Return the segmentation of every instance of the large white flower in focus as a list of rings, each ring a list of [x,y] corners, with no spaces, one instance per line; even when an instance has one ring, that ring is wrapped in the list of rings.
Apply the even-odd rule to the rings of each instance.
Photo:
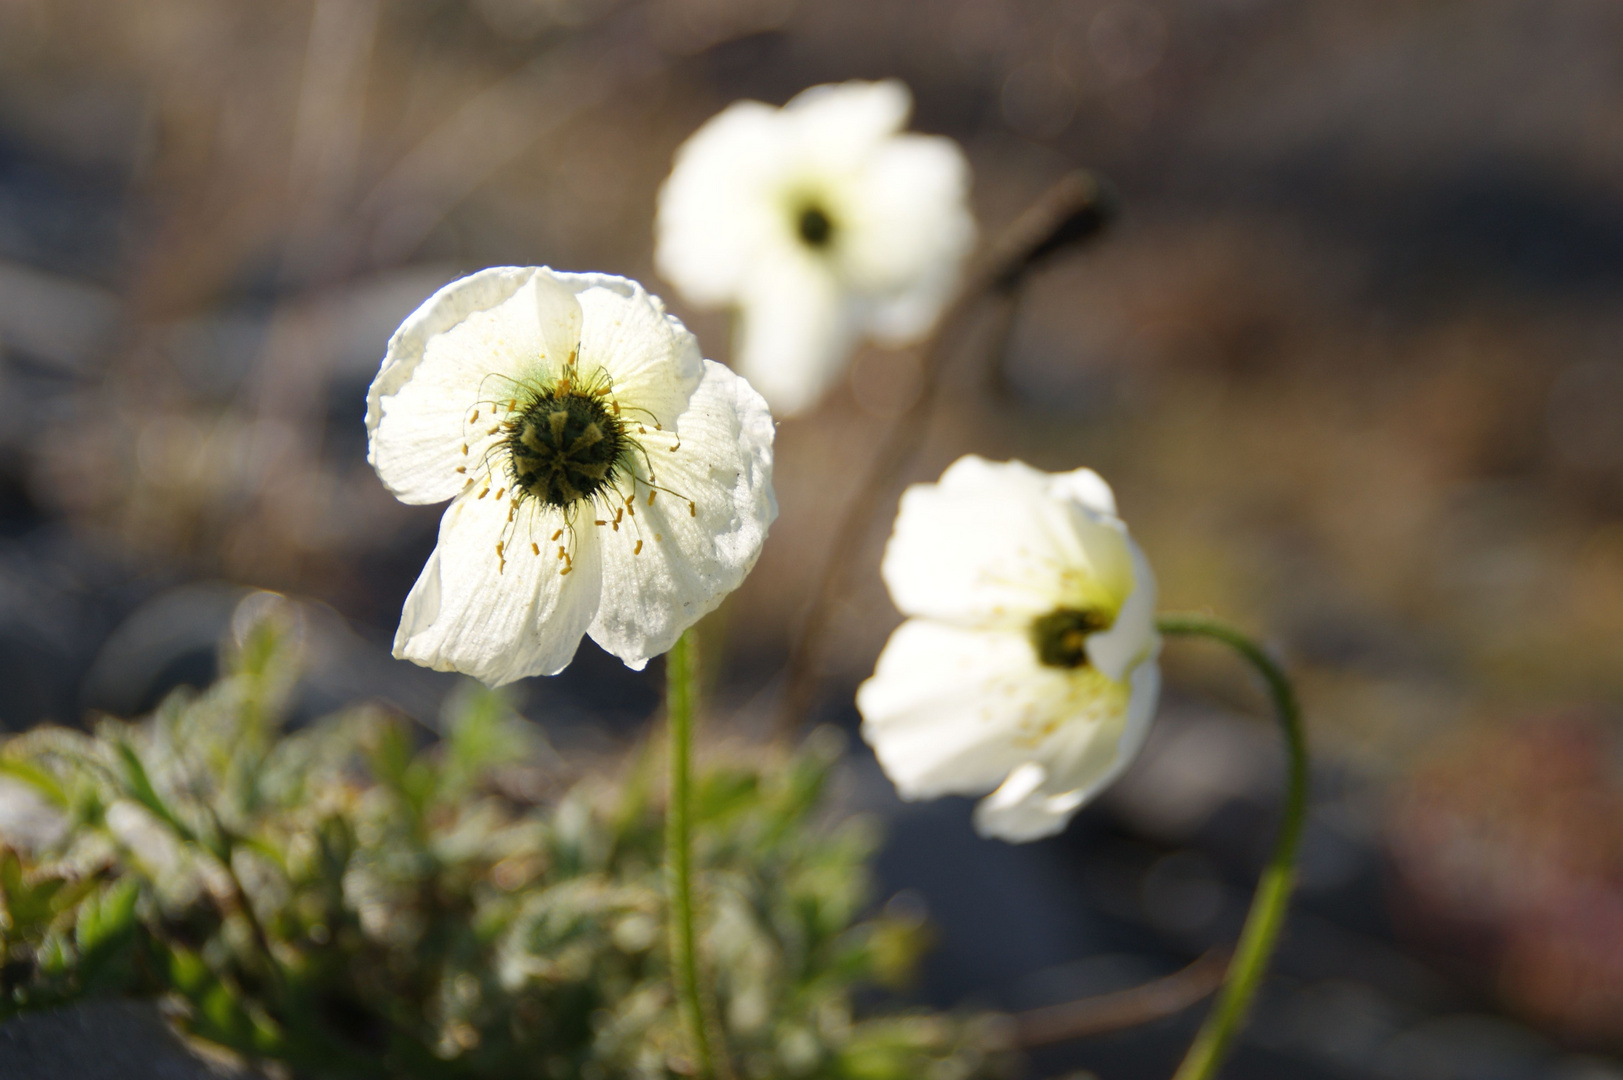
[[[771,483],[773,424],[766,404],[744,379],[702,356],[694,337],[641,286],[623,278],[528,268],[490,268],[447,285],[415,311],[393,336],[368,397],[369,460],[392,493],[408,504],[452,500],[441,521],[438,544],[405,603],[393,654],[436,669],[461,671],[492,685],[565,668],[584,633],[635,669],[671,647],[681,633],[714,607],[752,569],[777,510]]]
[[[680,148],[658,201],[656,262],[660,272],[696,305],[740,308],[733,363],[764,394],[780,417],[814,406],[837,375],[856,338],[867,333],[885,344],[906,344],[928,332],[957,285],[964,259],[974,244],[975,226],[967,204],[969,169],[960,148],[950,138],[901,133],[911,110],[911,94],[900,81],[888,80],[819,86],[804,91],[780,109],[753,101],[736,102],[706,123]]]
[[[1060,832],[1078,808],[1121,772],[1141,747],[1160,692],[1153,572],[1117,515],[1111,488],[1091,470],[1049,475],[1019,462],[995,463],[970,455],[953,464],[935,485],[915,485],[905,493],[881,569],[894,601],[909,619],[896,630],[857,696],[865,738],[905,800],[990,793],[976,808],[975,826],[984,835],[1020,842]]]

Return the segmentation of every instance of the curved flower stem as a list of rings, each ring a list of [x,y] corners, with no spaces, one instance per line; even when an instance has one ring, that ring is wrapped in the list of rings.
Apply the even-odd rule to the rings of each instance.
[[[1271,857],[1260,878],[1253,901],[1219,995],[1175,1075],[1174,1080],[1206,1080],[1216,1075],[1228,1047],[1241,1028],[1279,938],[1295,883],[1295,866],[1307,804],[1308,755],[1296,693],[1287,675],[1253,640],[1227,623],[1200,614],[1164,614],[1156,622],[1162,634],[1207,637],[1229,646],[1253,666],[1265,681],[1276,710],[1287,748],[1287,790],[1280,829]]]
[[[684,632],[666,656],[668,733],[670,760],[669,792],[666,819],[666,868],[671,961],[674,985],[692,1041],[701,1076],[707,1080],[718,1076],[699,981],[696,950],[692,874],[691,815],[691,742],[696,693],[696,649],[693,629]]]

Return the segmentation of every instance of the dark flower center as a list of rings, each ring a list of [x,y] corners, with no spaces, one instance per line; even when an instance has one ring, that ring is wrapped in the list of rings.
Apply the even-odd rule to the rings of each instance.
[[[1086,648],[1086,639],[1088,635],[1108,629],[1114,620],[1101,611],[1059,608],[1034,620],[1030,628],[1030,637],[1040,662],[1045,666],[1073,669],[1085,666],[1090,663]]]
[[[834,223],[823,209],[815,204],[808,204],[801,210],[797,224],[799,236],[809,247],[820,248],[828,246],[832,240],[834,229]]]
[[[564,508],[582,500],[590,500],[613,483],[621,456],[632,446],[623,421],[611,413],[600,395],[561,388],[541,395],[506,425],[506,446],[513,486],[551,506]]]

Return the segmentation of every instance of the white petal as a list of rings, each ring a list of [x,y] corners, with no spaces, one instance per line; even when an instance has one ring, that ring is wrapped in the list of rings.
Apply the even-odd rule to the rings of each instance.
[[[842,172],[862,163],[882,142],[904,127],[912,108],[911,95],[905,84],[893,78],[874,82],[854,81],[816,86],[801,92],[786,104],[781,115],[792,131],[796,150],[803,159],[826,172]]]
[[[1081,468],[1071,472],[1049,475],[1043,474],[1048,489],[1054,497],[1070,499],[1099,514],[1118,516],[1117,508],[1112,489],[1104,479],[1091,469]]]
[[[717,306],[736,301],[764,245],[774,242],[781,231],[777,190],[788,133],[780,121],[779,111],[756,101],[736,102],[706,123],[677,152],[672,172],[658,192],[655,260],[659,273],[696,305]]]
[[[929,330],[957,287],[965,259],[975,244],[975,223],[967,205],[969,165],[955,142],[942,137],[904,135],[887,140],[846,187],[844,242],[838,252],[841,269],[851,288],[865,297],[872,332],[881,340],[895,345],[917,339]]]
[[[1010,771],[1033,758],[1055,726],[1075,714],[1070,672],[1038,665],[1032,646],[1022,632],[967,630],[923,619],[906,621],[891,637],[879,659],[874,676],[860,686],[856,701],[864,720],[861,731],[903,799],[927,799],[950,793],[979,795],[999,785]]]
[[[979,834],[1012,842],[1025,842],[1060,833],[1075,813],[1121,774],[1142,749],[1158,701],[1160,669],[1153,659],[1138,665],[1132,672],[1127,710],[1100,716],[1094,724],[1073,723],[1061,729],[1039,757],[1016,768],[996,791],[977,806],[973,820]]]
[[[841,373],[853,342],[853,326],[839,287],[823,259],[786,247],[760,264],[744,295],[733,364],[765,398],[780,419],[812,408]]]
[[[606,275],[559,275],[560,280],[574,291],[582,312],[579,367],[583,378],[590,379],[598,367],[612,375],[614,395],[622,406],[635,409],[634,418],[671,427],[685,408],[703,373],[703,358],[694,336],[674,317],[667,314],[661,302],[632,280]]]
[[[445,286],[415,311],[394,334],[368,396],[369,460],[392,493],[407,503],[433,503],[453,497],[467,480],[456,468],[479,458],[484,429],[469,423],[470,412],[483,400],[498,398],[539,364],[565,360],[579,339],[581,312],[572,297],[545,268],[489,268]]]
[[[567,531],[556,543],[549,538],[563,523],[561,513],[527,501],[509,523],[507,501],[477,497],[482,485],[473,485],[448,508],[441,522],[439,542],[407,599],[394,645],[394,655],[439,670],[456,670],[496,686],[530,675],[558,673],[570,662],[585,630],[597,612],[601,588],[601,571],[597,540],[590,527],[575,530],[570,574],[559,573],[566,564],[557,557],[557,545],[571,540]],[[504,556],[497,556],[497,542],[504,544]]]
[[[1116,518],[1100,515],[1075,502],[1050,497],[1046,475],[1018,462],[998,464],[971,456],[954,464],[936,485],[916,485],[905,491],[881,570],[896,606],[905,614],[938,618],[973,625],[1026,626],[1032,618],[1060,607],[1101,609],[1114,615],[1133,588],[1132,562],[1123,525]]]
[[[1133,589],[1121,606],[1111,627],[1106,631],[1090,635],[1085,643],[1089,659],[1101,672],[1113,679],[1121,680],[1131,666],[1158,652],[1159,638],[1154,626],[1157,598],[1157,582],[1147,559],[1136,543],[1126,537],[1126,542],[1132,563]]]
[[[982,836],[1017,843],[1027,842],[1053,835],[1062,831],[1081,804],[1081,799],[1074,793],[1050,794],[1046,789],[1047,771],[1037,762],[1027,762],[1011,773],[1003,785],[977,805],[973,817],[976,830]]]
[[[773,423],[765,401],[746,381],[720,364],[705,360],[703,378],[676,426],[679,444],[648,439],[645,443],[660,490],[650,504],[647,486],[636,484],[635,514],[622,519],[619,528],[592,526],[602,547],[603,603],[589,630],[594,641],[638,670],[651,657],[667,651],[681,634],[737,587],[755,563],[777,510],[771,483]]]

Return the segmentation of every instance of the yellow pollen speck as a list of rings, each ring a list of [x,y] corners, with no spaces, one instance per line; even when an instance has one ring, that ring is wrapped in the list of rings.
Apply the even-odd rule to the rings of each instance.
[[[640,554],[643,545],[643,541],[639,539],[634,545],[633,554],[635,555]]]
[[[462,455],[469,455],[469,448],[468,444],[463,444],[462,449]]]
[[[655,499],[657,492],[653,490],[650,490],[647,501],[650,506],[652,505]]]
[[[565,559],[565,549],[561,544],[558,548],[557,559]]]
[[[539,556],[539,547],[535,542],[531,542],[532,551],[534,555]]]
[[[556,542],[560,538],[563,532],[563,528],[559,528],[551,537],[552,542]]]
[[[479,499],[483,499],[489,492],[489,488],[487,487],[481,491],[477,497]]]
[[[465,474],[467,470],[465,466],[459,466],[455,468],[455,472]]]
[[[476,408],[473,413],[470,419],[470,422],[474,422],[478,420],[480,414],[480,410]]]
[[[602,526],[608,524],[607,520],[600,519],[596,519],[593,523],[597,526]]]
[[[662,542],[663,538],[662,534],[658,533],[655,533],[654,538],[656,542]]]
[[[689,501],[690,517],[696,518],[696,503]]]

